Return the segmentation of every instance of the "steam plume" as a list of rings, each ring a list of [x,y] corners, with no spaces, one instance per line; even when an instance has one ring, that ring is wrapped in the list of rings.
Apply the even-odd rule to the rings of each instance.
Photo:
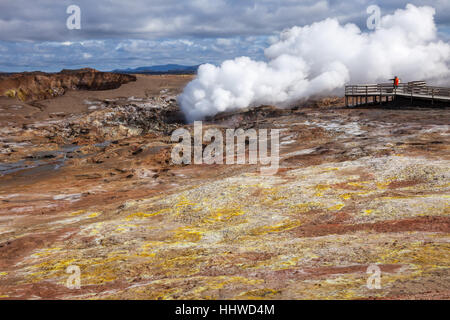
[[[296,27],[283,31],[272,45],[264,50],[267,62],[253,60],[247,57],[241,57],[223,62],[219,67],[209,64],[201,65],[196,78],[187,85],[179,98],[181,108],[189,122],[222,112],[264,104],[273,104],[281,107],[312,96],[326,94],[344,86],[348,82],[369,82],[386,81],[396,75],[405,80],[431,80],[438,84],[450,80],[450,45],[438,39],[434,18],[435,10],[429,6],[417,7],[408,3],[405,9],[396,11],[392,14],[383,17],[377,30],[364,33],[354,24],[341,25],[337,19],[328,19],[302,27]]]

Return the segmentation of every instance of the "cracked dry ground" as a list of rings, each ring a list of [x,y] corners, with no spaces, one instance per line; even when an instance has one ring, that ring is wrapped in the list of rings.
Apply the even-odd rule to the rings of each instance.
[[[170,146],[168,133],[129,131],[111,143],[100,144],[87,134],[78,139],[83,157],[72,157],[56,169],[41,168],[15,171],[0,178],[0,298],[101,299],[361,299],[384,298],[388,299],[429,298],[448,299],[450,295],[449,142],[450,109],[347,109],[336,106],[279,111],[268,107],[224,116],[208,124],[213,127],[281,128],[281,168],[275,176],[261,175],[257,166],[196,165],[178,166],[170,164]],[[16,136],[16,162],[31,146],[20,148],[25,138],[48,148],[46,137],[33,138],[39,131],[19,132]],[[381,269],[381,289],[368,290],[366,267],[376,263]],[[81,289],[68,289],[66,267],[77,264],[81,270]]]

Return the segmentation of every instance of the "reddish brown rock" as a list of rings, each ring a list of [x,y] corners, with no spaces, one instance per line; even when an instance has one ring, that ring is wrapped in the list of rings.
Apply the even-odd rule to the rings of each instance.
[[[100,72],[93,69],[86,68],[77,70],[63,70],[58,73],[49,73],[37,72],[23,73],[0,76],[0,96],[6,96],[12,98],[16,98],[22,101],[26,101],[41,100],[63,95],[69,90],[105,90],[118,88],[123,84],[133,81],[136,81],[136,77],[132,75],[120,74],[105,72]]]

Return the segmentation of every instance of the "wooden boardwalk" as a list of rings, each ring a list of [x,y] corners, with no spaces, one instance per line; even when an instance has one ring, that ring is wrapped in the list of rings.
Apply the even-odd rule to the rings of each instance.
[[[354,106],[374,104],[379,104],[395,101],[399,97],[410,99],[412,104],[414,100],[428,100],[432,105],[436,102],[450,103],[450,88],[431,86],[427,86],[424,81],[414,81],[412,82],[404,83],[395,88],[392,83],[373,84],[351,85],[345,86],[345,100],[346,106]]]

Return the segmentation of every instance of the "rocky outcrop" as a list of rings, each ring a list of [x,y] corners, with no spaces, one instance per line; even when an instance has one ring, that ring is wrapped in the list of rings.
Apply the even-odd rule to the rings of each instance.
[[[11,120],[0,125],[0,299],[349,299],[448,299],[450,211],[449,109],[401,108],[344,108],[335,97],[316,101],[307,106],[288,110],[267,106],[221,114],[203,123],[203,130],[236,128],[279,130],[279,169],[275,175],[260,174],[260,164],[227,164],[225,151],[223,164],[173,164],[171,134],[175,128],[183,127],[192,132],[193,126],[180,121],[175,97],[186,77],[137,76],[138,80],[125,88],[129,96],[89,97],[90,111],[69,114],[45,120],[36,120],[32,109],[26,126]],[[67,289],[67,266],[80,267],[80,289]],[[379,269],[381,289],[368,289],[376,265]],[[73,92],[83,102],[85,92]],[[160,90],[163,83],[172,90]],[[1,113],[14,111],[8,106]]]
[[[104,90],[115,89],[128,82],[136,81],[136,77],[131,75],[102,72],[88,68],[76,70],[63,70],[58,73],[29,72],[0,76],[0,96],[6,96],[12,98],[16,98],[22,101],[28,101],[41,100],[63,95],[67,90]]]

